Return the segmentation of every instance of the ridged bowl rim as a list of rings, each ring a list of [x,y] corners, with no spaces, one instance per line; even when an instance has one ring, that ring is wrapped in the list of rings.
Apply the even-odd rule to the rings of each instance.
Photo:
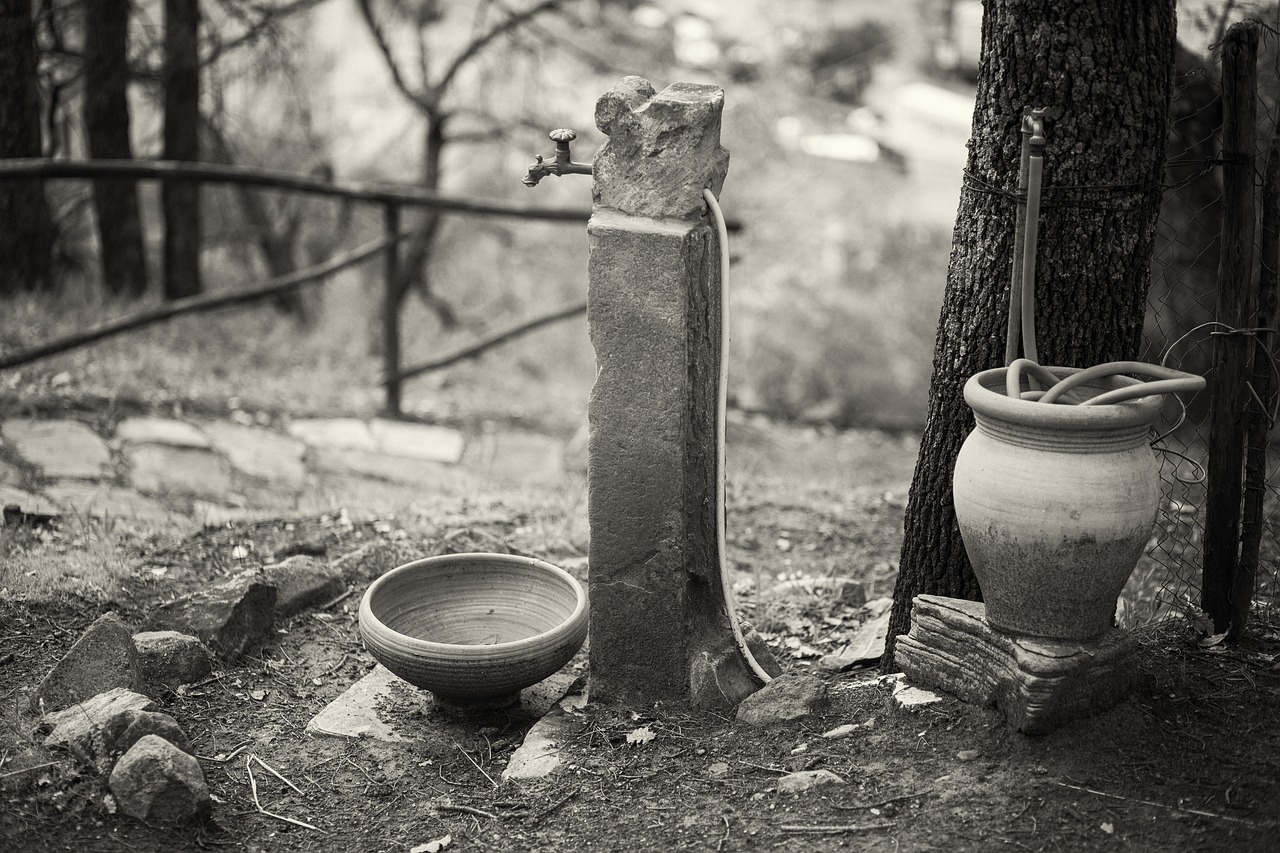
[[[536,647],[575,624],[585,615],[587,600],[585,592],[579,581],[562,568],[538,558],[508,554],[481,552],[441,555],[416,560],[391,569],[370,584],[361,600],[359,619],[361,625],[376,625],[379,630],[395,638],[416,654],[425,653],[448,657],[451,653],[483,651],[491,654],[517,652],[527,647]],[[520,565],[538,569],[568,582],[575,595],[575,608],[567,618],[551,629],[519,640],[487,644],[462,644],[437,642],[404,634],[391,628],[373,612],[371,601],[381,586],[400,576],[438,565],[476,563],[498,562]]]

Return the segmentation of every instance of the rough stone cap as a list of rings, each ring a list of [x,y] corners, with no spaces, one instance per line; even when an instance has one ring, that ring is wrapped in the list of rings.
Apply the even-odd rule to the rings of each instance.
[[[705,206],[703,190],[710,187],[718,196],[727,172],[729,152],[720,145],[721,118],[724,102],[724,90],[712,85],[675,83],[658,93],[646,79],[628,75],[598,100],[595,113],[596,126],[610,138],[596,153],[593,164],[593,203],[636,216],[694,218],[701,216]]]

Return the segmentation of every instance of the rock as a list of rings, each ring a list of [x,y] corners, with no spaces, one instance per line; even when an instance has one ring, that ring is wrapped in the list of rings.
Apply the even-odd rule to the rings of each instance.
[[[229,464],[222,457],[210,450],[157,444],[128,445],[124,451],[130,467],[130,478],[135,488],[144,493],[158,496],[175,495],[207,499],[213,501],[224,501],[234,490]]]
[[[777,784],[778,793],[788,793],[792,794],[804,792],[814,788],[829,785],[842,785],[846,783],[842,777],[826,769],[793,772],[780,778]]]
[[[307,446],[300,440],[256,427],[249,427],[222,421],[213,421],[204,425],[203,430],[210,438],[215,448],[226,456],[236,470],[295,492],[301,491],[305,484],[306,467],[303,461]]]
[[[174,824],[206,819],[211,814],[212,804],[205,778],[197,760],[164,738],[154,734],[148,734],[136,742],[118,761],[110,775],[108,784],[120,810],[137,819],[150,823]]]
[[[117,425],[116,436],[122,442],[134,444],[147,443],[198,449],[208,449],[210,445],[209,439],[196,427],[183,421],[164,418],[142,417],[124,419]]]
[[[46,747],[67,749],[90,763],[95,763],[94,756],[107,753],[105,747],[95,749],[92,744],[96,733],[100,733],[103,727],[126,713],[148,711],[153,707],[152,700],[146,696],[125,688],[118,687],[99,694],[63,710],[45,714],[39,729],[48,733],[44,741]]]
[[[582,720],[567,713],[564,702],[543,717],[527,732],[523,742],[512,754],[502,776],[503,781],[512,780],[527,780],[545,778],[554,772],[561,764],[560,752],[563,745],[582,728]]]
[[[172,630],[195,635],[225,661],[234,661],[246,651],[261,645],[273,637],[277,589],[254,572],[236,576],[202,590],[186,595],[160,606],[147,621],[148,630]]]
[[[890,610],[884,610],[881,614],[864,623],[851,641],[838,651],[824,656],[818,661],[818,668],[825,671],[845,671],[858,666],[869,666],[877,664],[885,652]]]
[[[375,451],[378,447],[378,443],[369,427],[364,421],[354,418],[318,418],[294,420],[288,426],[288,432],[295,438],[311,446]]]
[[[610,138],[595,153],[594,205],[612,208],[634,216],[663,217],[692,217],[700,215],[705,204],[701,189],[709,187],[718,194],[728,168],[729,153],[720,146],[720,127],[725,93],[714,86],[677,82],[659,92],[645,79],[628,75],[598,100],[595,113],[595,125]]]
[[[211,652],[197,637],[171,630],[139,632],[133,636],[144,678],[147,684],[173,686],[195,682],[209,675],[212,670]]]
[[[941,702],[941,696],[929,690],[911,685],[904,680],[900,680],[894,684],[891,699],[892,705],[896,710],[910,713],[914,713]]]
[[[145,686],[130,629],[112,612],[99,617],[43,679],[31,700],[32,708],[46,712],[63,708],[88,699],[118,686],[141,693]]]
[[[858,728],[853,724],[843,724],[823,733],[821,736],[827,739],[836,739],[846,737],[852,734]]]
[[[45,489],[51,499],[65,506],[74,507],[77,514],[99,519],[123,520],[170,526],[186,532],[192,528],[191,522],[182,516],[170,511],[161,504],[130,489],[99,482],[95,483],[64,481]]]
[[[774,654],[763,637],[751,624],[742,621],[741,626],[744,641],[753,658],[768,675],[775,679],[782,675],[782,669]]]
[[[60,713],[60,721],[44,741],[45,747],[65,749],[84,762],[103,772],[111,766],[113,758],[127,751],[145,735],[159,735],[185,751],[189,749],[189,740],[173,716],[149,709],[149,699],[144,707],[138,707],[138,693],[129,697],[119,698],[102,710],[86,708],[87,702]]]
[[[4,421],[0,428],[4,438],[15,446],[18,453],[24,460],[41,468],[43,475],[51,479],[97,479],[112,476],[109,451],[105,442],[84,423],[73,420],[40,420],[28,418],[13,418]]]
[[[426,716],[431,706],[430,694],[407,683],[379,664],[331,702],[306,724],[307,734],[354,738],[367,738],[391,744],[412,743],[422,738],[422,727],[403,725],[404,720]],[[393,716],[389,709],[397,709]]]
[[[277,618],[284,618],[333,599],[346,589],[345,581],[339,572],[330,568],[327,564],[310,556],[298,555],[286,559],[279,563],[263,567],[262,571],[269,582],[277,587],[275,614]]]
[[[1071,720],[1103,712],[1124,699],[1132,688],[1137,641],[1125,631],[1112,628],[1093,640],[1055,640],[1007,634],[989,627],[983,604],[938,596],[922,595],[914,598],[910,632],[898,639],[894,658],[913,682],[939,688],[969,703],[998,706],[1011,726],[1027,734],[1044,734]]]
[[[106,729],[107,741],[114,753],[123,754],[144,737],[151,735],[159,735],[185,752],[190,752],[190,742],[185,732],[171,715],[153,710],[128,710],[119,715]]]
[[[456,430],[439,426],[374,418],[368,426],[380,452],[394,456],[451,464],[455,464],[461,459],[464,448],[464,437]]]
[[[816,677],[802,674],[779,676],[754,694],[746,698],[738,707],[736,716],[739,721],[755,726],[761,727],[795,721],[811,715],[821,708],[827,701],[828,685]]]

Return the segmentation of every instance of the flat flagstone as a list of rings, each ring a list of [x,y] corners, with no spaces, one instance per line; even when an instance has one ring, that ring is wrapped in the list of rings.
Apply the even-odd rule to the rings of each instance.
[[[226,456],[235,469],[245,474],[297,492],[304,487],[307,471],[303,460],[307,449],[304,442],[296,438],[260,428],[244,426],[224,421],[214,421],[202,425],[214,448]]]
[[[560,752],[567,741],[582,728],[582,721],[580,717],[569,712],[577,697],[571,697],[562,701],[530,728],[521,744],[512,754],[502,774],[503,781],[513,780],[524,781],[544,778],[555,772],[561,764]]]
[[[368,424],[358,418],[315,418],[295,420],[289,424],[288,431],[292,436],[314,447],[362,449],[372,451],[377,450],[378,444]]]
[[[554,484],[564,479],[566,468],[566,449],[564,441],[539,433],[514,431],[488,434],[472,444],[465,456],[466,462],[496,481],[520,484]]]
[[[11,418],[0,424],[0,433],[26,462],[40,467],[44,475],[51,478],[94,479],[113,477],[107,443],[85,424],[75,420],[39,420],[27,418]]]
[[[365,737],[389,743],[406,743],[418,740],[413,732],[405,730],[395,722],[385,719],[379,707],[385,704],[396,706],[398,717],[407,717],[416,710],[426,714],[432,703],[429,693],[419,690],[396,676],[384,667],[378,665],[329,704],[306,724],[307,733],[353,738]],[[413,713],[420,723],[422,717]]]
[[[130,469],[130,481],[139,491],[154,495],[178,495],[202,498],[223,503],[234,491],[229,465],[222,457],[208,450],[150,444],[126,446],[125,453]]]
[[[456,464],[462,458],[465,442],[461,432],[445,427],[375,418],[368,426],[380,452],[394,456],[452,464]]]
[[[209,449],[210,443],[209,438],[196,427],[184,421],[173,419],[146,417],[124,419],[117,425],[116,436],[121,442],[137,444],[146,443],[162,444],[175,447],[185,447],[199,449]]]
[[[368,738],[388,743],[420,742],[430,738],[429,723],[425,717],[434,705],[432,694],[407,683],[381,665],[377,666],[330,703],[308,722],[305,730],[309,733],[351,738]],[[541,718],[565,700],[565,696],[579,681],[579,676],[567,671],[562,671],[522,691],[519,707],[513,706],[508,712],[526,718]]]
[[[26,513],[39,514],[59,514],[60,508],[51,499],[0,482],[0,506],[17,505]]]
[[[415,485],[427,485],[454,477],[453,469],[441,463],[425,460],[391,456],[359,449],[317,448],[312,455],[312,466],[320,472],[368,477],[391,482]]]
[[[853,639],[838,651],[823,656],[818,662],[818,669],[830,671],[844,671],[859,665],[871,665],[877,663],[884,654],[891,610],[886,609],[880,615],[869,620],[863,624]]]
[[[89,483],[77,481],[63,481],[47,488],[48,495],[59,504],[70,509],[74,514],[102,520],[117,519],[170,525],[189,526],[190,522],[180,515],[169,510],[165,506],[130,489],[103,483]]]

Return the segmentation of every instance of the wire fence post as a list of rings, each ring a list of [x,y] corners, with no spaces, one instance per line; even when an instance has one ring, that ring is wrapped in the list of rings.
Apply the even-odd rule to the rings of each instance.
[[[1233,24],[1222,43],[1223,161],[1223,204],[1217,311],[1218,322],[1228,327],[1227,334],[1215,334],[1210,378],[1211,398],[1208,475],[1201,596],[1203,608],[1213,621],[1216,634],[1227,631],[1231,624],[1233,588],[1238,570],[1247,370],[1254,340],[1247,335],[1229,333],[1249,326],[1249,294],[1252,271],[1255,215],[1255,155],[1258,29],[1255,24]]]
[[[400,209],[398,204],[388,202],[384,207],[384,231],[388,242],[384,264],[384,288],[382,321],[386,414],[395,416],[400,415],[402,408],[400,366],[401,356],[399,326],[399,315],[402,292],[400,287],[399,252]]]
[[[1272,423],[1272,374],[1274,366],[1272,333],[1277,301],[1277,279],[1280,273],[1280,137],[1273,136],[1268,149],[1261,194],[1261,220],[1260,265],[1253,322],[1257,338],[1244,338],[1251,346],[1252,363],[1249,382],[1252,391],[1247,400],[1247,431],[1243,491],[1243,508],[1239,565],[1233,585],[1229,639],[1238,640],[1244,631],[1256,590],[1263,525],[1263,507],[1266,495],[1268,438]]]

